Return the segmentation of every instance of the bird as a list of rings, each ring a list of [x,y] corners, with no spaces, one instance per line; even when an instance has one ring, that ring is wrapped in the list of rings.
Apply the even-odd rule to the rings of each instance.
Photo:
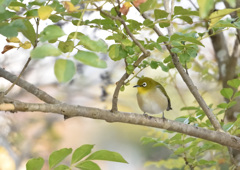
[[[145,113],[153,114],[157,114],[162,113],[162,118],[165,119],[164,115],[164,111],[167,110],[167,111],[172,110],[171,103],[170,99],[166,91],[162,85],[158,82],[148,77],[140,77],[137,83],[138,84],[132,87],[136,87],[138,91],[137,94],[137,98],[138,104],[140,108],[144,113],[145,116],[149,116]]]

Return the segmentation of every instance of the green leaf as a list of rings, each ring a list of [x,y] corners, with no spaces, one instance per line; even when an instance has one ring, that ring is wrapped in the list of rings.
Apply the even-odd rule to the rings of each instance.
[[[63,19],[63,17],[56,15],[51,15],[49,18],[51,21],[55,23],[58,22]]]
[[[95,53],[91,52],[84,51],[80,51],[73,57],[77,60],[83,63],[84,64],[99,68],[105,68],[107,67],[107,63],[103,60],[99,59],[99,58]]]
[[[142,145],[143,144],[145,145],[151,143],[156,143],[157,141],[157,139],[152,137],[145,137],[145,136],[141,138]]]
[[[74,48],[74,42],[70,40],[65,41],[67,42],[60,41],[58,47],[63,53],[72,52]]]
[[[155,9],[154,12],[155,20],[165,18],[170,14],[166,12],[166,11],[158,9]]]
[[[222,103],[216,106],[219,108],[226,109],[227,109],[228,105],[227,103]]]
[[[195,58],[197,55],[198,49],[192,48],[187,48],[187,53],[191,56],[189,57]]]
[[[153,28],[155,24],[153,23],[154,22],[149,19],[145,19],[143,23],[144,26],[151,28]]]
[[[173,136],[170,140],[175,141],[176,140],[180,140],[182,138],[182,134],[178,133],[177,134]]]
[[[80,39],[80,37],[84,35],[83,33],[79,32],[71,32],[68,36],[67,40],[72,39]]]
[[[130,24],[128,26],[131,32],[138,30],[142,29],[141,28],[140,26],[143,24],[141,23],[131,19],[129,19],[126,21]]]
[[[9,6],[20,7],[26,8],[26,4],[20,2],[14,1],[12,2],[11,2]]]
[[[200,107],[190,106],[188,107],[183,107],[182,106],[181,111],[188,110],[198,110],[199,108]]]
[[[238,97],[239,95],[240,97],[240,91],[239,91],[234,94],[234,98]]]
[[[58,13],[60,13],[64,15],[64,10],[65,12],[66,8],[64,8],[61,1],[55,1],[55,0],[48,6],[50,6]]]
[[[26,29],[26,28],[23,22],[23,19],[17,19],[13,21],[9,24],[7,23],[3,23],[1,24],[0,22],[0,34],[1,34],[7,37],[16,37],[18,35],[18,31],[22,29]]]
[[[180,55],[179,53],[179,58],[181,63],[184,64],[185,64],[185,63],[190,61],[190,55],[187,53],[181,53]]]
[[[140,8],[140,12],[143,13],[146,11],[151,10],[149,9],[154,9],[157,3],[157,0],[148,0],[144,3],[143,3],[139,6]]]
[[[214,7],[214,0],[197,0],[199,8],[199,14],[201,18],[206,18],[209,14],[209,13]]]
[[[36,48],[31,51],[31,58],[35,59],[39,59],[49,56],[59,56],[61,53],[61,51],[50,44],[44,44],[44,45],[36,47]]]
[[[53,169],[56,170],[71,170],[71,168],[70,168],[66,165],[60,165],[55,168]]]
[[[189,24],[193,24],[193,21],[191,17],[187,16],[179,16],[178,18],[188,23]]]
[[[91,153],[91,151],[94,146],[95,145],[86,144],[81,146],[75,150],[72,156],[71,163],[72,164],[73,164],[79,161],[84,157]]]
[[[198,165],[216,165],[217,164],[216,161],[212,161],[201,159],[199,161],[198,159],[198,163],[197,161]]]
[[[182,52],[182,48],[177,47],[173,47],[172,49],[171,47],[171,52],[178,54],[176,53],[181,53]]]
[[[157,69],[159,65],[157,61],[151,61],[150,66],[152,69]]]
[[[130,40],[126,38],[127,39],[123,39],[121,42],[122,45],[127,46],[132,46],[133,42]]]
[[[29,10],[23,15],[26,15],[28,17],[38,17],[38,9],[31,9],[33,10]]]
[[[81,0],[71,0],[71,2],[74,6],[78,4],[80,4]]]
[[[236,8],[238,9],[224,9],[216,11],[212,13],[211,14],[209,17],[210,21],[211,20],[209,25],[209,29],[211,29],[220,19],[229,14],[240,9],[240,8]]]
[[[10,6],[8,5],[13,1],[11,0],[0,0],[0,13],[4,13],[6,9],[6,7]]]
[[[5,11],[4,13],[0,13],[0,21],[3,21],[10,18],[15,15],[15,12]]]
[[[170,40],[169,39],[167,36],[159,36],[159,38],[157,40],[158,43],[166,42]]]
[[[119,153],[106,150],[101,150],[97,151],[93,153],[87,158],[85,159],[88,160],[102,160],[111,161],[124,163],[128,163]]]
[[[122,50],[122,48],[120,44],[114,44],[110,46],[109,49],[109,56],[112,60],[116,61],[121,60],[121,59],[126,57],[127,55],[127,53]]]
[[[21,29],[19,30],[29,41],[30,39],[31,44],[34,45],[35,45],[36,38],[36,34],[32,24],[31,24],[29,20],[25,19],[24,18],[23,22],[25,26],[25,29]]]
[[[175,6],[174,9],[174,15],[183,15],[184,16],[189,15],[193,15],[198,16],[199,15],[198,11],[193,11],[186,9],[182,8],[184,7],[179,6]]]
[[[231,108],[233,106],[237,103],[235,100],[233,100],[229,102],[227,106],[227,108]]]
[[[179,155],[185,152],[186,150],[186,148],[180,147],[178,149],[174,151],[175,156],[176,155]]]
[[[64,159],[70,154],[71,154],[72,150],[72,148],[64,148],[62,149],[61,149],[57,151],[55,151],[52,153],[51,154],[49,157],[49,167],[52,168],[62,161]]]
[[[222,96],[228,99],[232,99],[231,98],[233,94],[233,90],[230,88],[224,88],[219,92],[223,95]]]
[[[56,60],[54,67],[54,72],[56,77],[58,81],[64,83],[62,82],[67,82],[71,80],[75,74],[76,70],[75,65],[73,62],[74,61],[63,59],[60,59]]]
[[[176,40],[181,41],[185,41],[190,42],[195,44],[200,45],[204,47],[204,46],[201,42],[196,39],[196,38],[183,35],[181,35],[177,33],[173,34],[170,38],[170,41],[175,41]]]
[[[17,28],[12,26],[12,25],[4,23],[5,24],[0,24],[0,34],[4,35],[2,36],[11,37],[16,37],[18,34],[18,29]]]
[[[74,167],[76,167],[82,170],[101,170],[101,168],[95,163],[91,161],[90,161],[87,160],[83,161],[79,163]]]
[[[81,35],[83,36],[79,36],[78,39],[81,41],[77,44],[79,45],[83,45],[86,49],[97,52],[101,52],[106,53],[108,48],[107,44],[101,39],[96,41],[92,40],[87,36],[85,35]]]
[[[33,158],[29,160],[28,161],[26,165],[26,170],[41,170],[44,164],[44,159],[40,157],[38,158]]]
[[[237,88],[240,86],[240,79],[231,79],[233,80],[229,80],[228,79],[227,84],[232,87]]]
[[[162,29],[163,28],[170,26],[170,21],[166,19],[163,19],[159,21],[159,25]]]
[[[162,62],[159,62],[159,65],[163,71],[168,72],[169,71],[169,67],[164,65]]]
[[[127,74],[129,74],[129,75],[133,73],[134,69],[134,66],[132,65],[128,65],[126,68]]]
[[[42,41],[42,42],[56,39],[64,35],[65,35],[65,34],[61,28],[59,26],[55,25],[50,25],[46,27],[45,28],[40,34],[40,41]]]

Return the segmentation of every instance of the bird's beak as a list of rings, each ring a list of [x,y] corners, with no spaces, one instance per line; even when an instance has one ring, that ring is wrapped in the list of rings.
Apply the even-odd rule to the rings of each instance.
[[[142,87],[139,85],[134,85],[136,86],[132,86],[135,87]]]

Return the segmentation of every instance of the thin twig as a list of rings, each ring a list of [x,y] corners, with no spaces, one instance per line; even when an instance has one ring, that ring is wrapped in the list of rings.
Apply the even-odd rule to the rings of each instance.
[[[150,56],[150,52],[145,49],[142,45],[135,37],[131,32],[130,30],[123,19],[122,20],[121,15],[115,16],[113,16],[108,13],[104,11],[99,7],[95,4],[93,4],[101,13],[114,20],[116,20],[120,21],[123,25],[127,33],[131,38],[135,44],[139,47],[143,54],[138,59],[133,65],[134,69],[146,58]],[[118,111],[118,107],[117,105],[119,92],[121,87],[124,83],[125,81],[130,75],[126,72],[116,84],[116,87],[113,95],[112,102],[112,107],[111,111],[114,112]]]
[[[191,1],[193,0],[189,0],[189,1],[196,10],[198,10],[197,6]]]
[[[31,56],[30,56],[24,66],[16,80],[15,80],[12,84],[4,93],[4,95],[7,95],[12,89],[23,74],[31,60]],[[36,23],[36,38],[33,48],[34,49],[36,48],[38,41],[38,32],[39,22],[39,18],[37,18]]]

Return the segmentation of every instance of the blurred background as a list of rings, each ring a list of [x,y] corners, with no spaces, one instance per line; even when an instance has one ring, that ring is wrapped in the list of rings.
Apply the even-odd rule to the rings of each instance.
[[[164,130],[157,129],[140,126],[117,123],[109,123],[104,121],[80,117],[76,117],[65,120],[60,115],[49,113],[20,113],[0,112],[0,170],[12,170],[16,169],[23,170],[28,159],[35,157],[43,157],[46,161],[43,169],[48,169],[47,161],[51,152],[63,148],[71,148],[75,149],[84,144],[95,144],[93,151],[105,149],[117,152],[121,154],[129,164],[101,161],[97,162],[103,170],[153,170],[158,168],[152,166],[145,166],[146,161],[156,161],[169,158],[172,151],[164,147],[160,147],[155,148],[150,145],[143,145],[140,140],[144,136],[163,136],[167,137],[172,134],[164,133]],[[49,57],[39,60],[32,60],[22,78],[38,87],[62,102],[74,105],[79,105],[107,109],[111,109],[111,101],[115,86],[115,84],[125,72],[125,65],[123,61],[117,62],[112,62],[106,54],[102,54],[101,58],[107,61],[108,69],[99,69],[77,63],[77,73],[72,81],[64,84],[59,84],[54,74],[54,62],[57,58]],[[208,104],[212,103],[217,104],[223,100],[219,93],[220,87],[216,79],[217,65],[214,57],[214,53],[209,38],[202,41],[206,48],[201,48],[195,63],[189,73],[200,92]],[[173,68],[168,73],[164,72],[160,69],[153,70],[150,68],[145,68],[138,76],[144,75],[155,79],[163,84],[172,102],[172,106],[173,110],[165,112],[165,118],[173,120],[182,115],[187,115],[189,112],[180,111],[181,107],[197,105],[195,100],[188,90],[185,84]],[[0,55],[0,59],[1,67],[14,74],[18,75],[29,56],[30,50],[14,49]],[[123,92],[120,92],[118,105],[119,111],[132,112],[142,114],[137,104],[136,95],[137,90],[133,87],[136,83],[138,79],[133,79]],[[41,101],[21,88],[15,86],[8,96],[24,102],[41,103]],[[106,32],[92,28],[82,26],[77,30],[95,39],[105,38],[109,35]],[[162,61],[168,55],[165,50],[161,51],[155,50],[152,54],[151,58]],[[71,25],[65,23],[61,23],[61,27],[67,35],[77,29]],[[146,30],[136,37],[140,39],[148,36],[155,40],[157,39],[156,35]],[[12,84],[0,77],[0,90],[4,91]],[[5,37],[0,36],[0,50],[6,45]],[[136,18],[139,13],[133,10],[128,16]],[[87,18],[96,17],[93,12],[88,12],[85,17]],[[40,31],[49,23],[44,21],[40,23]],[[186,8],[192,8],[190,3],[180,2]],[[24,36],[18,35],[19,39],[24,40]],[[202,65],[208,66],[205,72]],[[177,29],[182,29],[183,25],[179,25]],[[65,163],[69,165],[69,158]],[[142,22],[141,16],[138,22]],[[111,41],[105,41],[111,45]],[[231,34],[231,28],[228,33]],[[61,38],[65,40],[66,36]],[[60,56],[64,58],[67,56]]]

